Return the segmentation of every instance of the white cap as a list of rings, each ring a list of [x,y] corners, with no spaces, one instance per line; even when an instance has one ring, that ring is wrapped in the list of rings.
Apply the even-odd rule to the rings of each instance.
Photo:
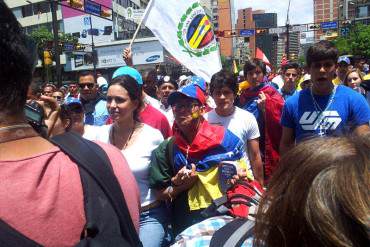
[[[185,75],[181,75],[179,78],[179,82],[183,81],[189,78]]]
[[[108,82],[107,81],[104,77],[100,76],[102,77],[98,77],[97,80],[98,87],[102,87],[104,85],[108,85]]]

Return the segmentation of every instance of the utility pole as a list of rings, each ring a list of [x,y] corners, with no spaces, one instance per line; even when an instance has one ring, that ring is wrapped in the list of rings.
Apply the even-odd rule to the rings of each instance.
[[[286,27],[286,46],[285,50],[288,62],[290,59],[289,47],[290,45],[290,32],[289,34],[290,24],[289,16],[291,0],[289,0],[288,10],[287,10]]]
[[[52,19],[53,39],[53,43],[55,55],[56,68],[56,72],[57,86],[60,87],[62,83],[61,69],[60,58],[60,50],[59,43],[58,30],[57,15],[56,10],[57,12],[57,2],[54,0],[49,0],[50,4],[50,8],[52,13]]]
[[[93,68],[94,74],[96,77],[96,59],[94,40],[93,35],[94,37],[93,32],[92,21],[92,17],[90,14],[90,26],[91,42],[92,52]]]

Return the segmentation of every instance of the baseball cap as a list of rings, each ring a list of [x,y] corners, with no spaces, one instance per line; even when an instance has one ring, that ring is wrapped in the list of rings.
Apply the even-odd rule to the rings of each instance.
[[[174,105],[176,102],[180,97],[178,96],[186,96],[186,97],[198,100],[200,103],[204,105],[206,101],[206,97],[205,93],[206,87],[206,83],[204,79],[200,77],[196,76],[192,76],[190,80],[190,83],[182,87],[177,91],[170,94],[167,101],[168,101],[169,105]]]
[[[338,59],[337,63],[340,64],[338,63],[344,62],[349,65],[351,64],[350,59],[346,56],[340,56]]]
[[[113,79],[120,76],[126,75],[130,76],[136,80],[139,85],[143,85],[143,80],[141,75],[137,70],[133,68],[128,66],[123,66],[125,67],[121,67],[114,71],[112,78]]]
[[[71,97],[67,97],[64,101],[64,103],[63,104],[67,106],[69,106],[75,104],[79,105],[83,106],[82,105],[81,101],[77,98]]]

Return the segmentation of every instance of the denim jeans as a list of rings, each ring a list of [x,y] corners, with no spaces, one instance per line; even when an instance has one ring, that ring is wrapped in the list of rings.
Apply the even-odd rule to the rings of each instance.
[[[162,247],[169,246],[172,240],[172,235],[169,227],[170,223],[170,213],[171,211],[167,208],[165,204],[161,204],[161,205],[157,207],[141,213],[140,216],[140,220],[139,237],[144,247]]]

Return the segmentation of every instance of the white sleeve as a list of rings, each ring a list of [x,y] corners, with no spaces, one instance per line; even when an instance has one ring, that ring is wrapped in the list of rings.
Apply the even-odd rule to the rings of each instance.
[[[255,117],[250,113],[248,112],[247,111],[248,115],[246,118],[247,132],[247,136],[246,140],[250,140],[255,139],[260,137],[260,133],[257,121]]]

